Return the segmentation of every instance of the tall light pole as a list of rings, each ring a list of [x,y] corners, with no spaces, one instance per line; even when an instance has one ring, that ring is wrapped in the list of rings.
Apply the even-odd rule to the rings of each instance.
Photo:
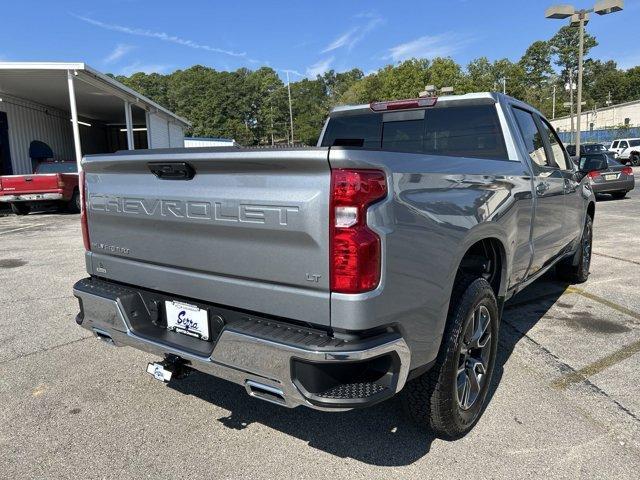
[[[556,84],[553,85],[552,104],[552,119],[555,119],[556,101]]]
[[[286,73],[287,77],[287,83],[288,95],[289,105],[290,121],[291,137],[290,141],[292,146],[294,143],[294,131],[293,120],[292,107],[291,92],[290,85],[289,72],[287,69]]]
[[[545,17],[551,19],[562,19],[571,18],[571,26],[577,26],[579,30],[578,76],[577,95],[577,116],[575,142],[576,148],[576,154],[580,156],[581,128],[582,97],[583,62],[584,48],[584,27],[588,20],[588,14],[594,12],[599,15],[605,15],[623,10],[624,0],[599,0],[592,9],[584,9],[576,10],[572,5],[560,5],[549,7],[545,12]]]

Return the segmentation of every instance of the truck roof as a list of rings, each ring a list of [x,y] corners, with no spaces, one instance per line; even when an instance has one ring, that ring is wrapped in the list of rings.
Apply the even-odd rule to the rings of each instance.
[[[458,103],[473,104],[479,104],[498,103],[506,100],[511,103],[516,104],[540,114],[538,111],[531,106],[505,94],[494,92],[476,92],[460,95],[452,95],[438,96],[435,107],[420,107],[423,108],[433,108],[446,106]],[[334,107],[330,113],[330,117],[345,115],[361,112],[371,112],[371,104],[360,104],[358,105],[343,105]]]

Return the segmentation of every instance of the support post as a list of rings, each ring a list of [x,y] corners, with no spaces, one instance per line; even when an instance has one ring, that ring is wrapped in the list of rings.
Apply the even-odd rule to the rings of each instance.
[[[82,158],[82,154],[80,134],[79,128],[77,108],[74,84],[74,77],[76,73],[70,70],[67,71],[68,88],[70,108],[74,142],[74,147],[78,172],[82,170],[81,162]]]
[[[133,150],[135,149],[133,133],[133,127],[132,116],[131,103],[127,101],[124,102],[125,110],[125,114],[126,130],[128,150]]]

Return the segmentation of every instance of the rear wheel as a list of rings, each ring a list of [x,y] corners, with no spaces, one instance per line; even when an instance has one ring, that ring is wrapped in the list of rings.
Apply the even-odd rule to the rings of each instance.
[[[80,196],[79,191],[76,190],[67,205],[68,210],[73,213],[78,213],[81,211],[81,207]]]
[[[632,166],[636,166],[640,165],[640,155],[636,153],[633,153],[630,158]]]
[[[11,205],[11,209],[14,214],[19,215],[27,215],[30,211],[30,205],[26,203],[12,203]]]
[[[625,198],[625,197],[628,192],[626,191],[618,191],[616,192],[611,192],[611,196],[615,199],[621,199]]]
[[[402,398],[405,409],[415,422],[430,429],[439,436],[447,438],[458,438],[469,432],[478,421],[484,409],[486,397],[494,367],[497,347],[499,315],[495,295],[489,283],[483,278],[476,279],[465,277],[456,283],[452,297],[442,346],[435,364],[429,371],[407,383],[403,391]]]
[[[588,280],[592,249],[592,242],[593,220],[589,215],[587,215],[579,248],[573,256],[559,263],[556,267],[556,274],[559,279],[573,283],[583,283]]]

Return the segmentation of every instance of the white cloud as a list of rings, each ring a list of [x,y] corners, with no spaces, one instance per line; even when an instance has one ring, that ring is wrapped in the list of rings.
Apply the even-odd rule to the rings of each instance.
[[[402,61],[413,57],[420,58],[426,58],[445,57],[450,56],[459,51],[472,40],[468,37],[450,33],[437,35],[427,35],[402,44],[397,45],[389,49],[385,59],[391,59],[395,62]]]
[[[133,49],[134,47],[130,45],[122,44],[118,44],[103,61],[105,64],[109,64],[115,62],[120,59]]]
[[[72,14],[75,17],[85,22],[98,27],[109,30],[116,31],[127,34],[157,39],[196,49],[223,54],[235,57],[245,57],[247,52],[237,52],[223,49],[205,44],[201,44],[194,41],[176,36],[163,32],[158,32],[150,30],[106,23],[83,16]]]
[[[138,61],[123,67],[120,71],[121,75],[129,76],[135,73],[139,72],[143,72],[148,74],[153,73],[165,73],[169,71],[172,67],[171,65],[159,64],[148,64]]]
[[[344,47],[350,50],[359,42],[371,31],[384,21],[379,15],[373,14],[361,14],[356,17],[367,19],[367,23],[352,28],[336,38],[319,53],[326,53]]]
[[[334,57],[330,57],[323,60],[321,60],[307,68],[306,72],[308,77],[314,78],[318,75],[320,75],[327,71],[330,67],[334,60]]]
[[[332,41],[328,46],[323,49],[320,53],[326,53],[342,47],[346,45],[353,45],[354,36],[358,30],[358,26],[341,35]]]

